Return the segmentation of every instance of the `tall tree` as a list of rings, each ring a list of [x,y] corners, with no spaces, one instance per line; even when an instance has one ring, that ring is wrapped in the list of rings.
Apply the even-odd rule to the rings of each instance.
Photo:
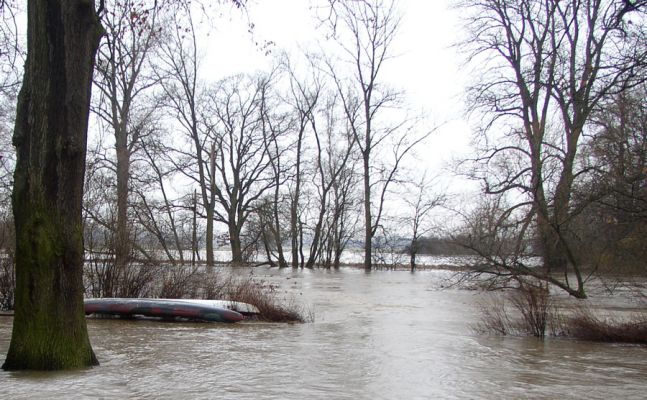
[[[155,68],[161,78],[165,99],[165,104],[175,124],[179,125],[186,141],[186,146],[192,150],[177,149],[178,157],[177,169],[189,179],[195,181],[198,186],[198,196],[206,223],[206,264],[210,267],[214,265],[214,224],[216,201],[214,170],[214,154],[217,144],[208,134],[207,130],[205,106],[207,102],[204,85],[199,76],[198,44],[193,20],[190,10],[185,10],[186,15],[177,14],[173,30],[168,33],[160,47],[159,61]],[[181,24],[181,18],[186,18],[185,24]]]
[[[362,160],[364,226],[364,269],[372,269],[372,240],[381,224],[386,196],[389,186],[393,183],[401,161],[414,145],[421,141],[426,135],[416,138],[407,137],[405,120],[395,123],[385,123],[381,118],[386,108],[396,106],[401,99],[400,93],[389,89],[381,79],[381,73],[385,64],[392,56],[392,45],[397,33],[400,21],[395,0],[361,0],[363,1],[341,2],[331,1],[331,13],[329,19],[343,52],[352,66],[352,76],[346,80],[337,71],[335,66],[329,63],[329,69],[337,86],[349,127],[361,152]],[[380,152],[389,147],[393,150],[392,154],[387,155]],[[382,162],[391,156],[392,160],[390,165]]]
[[[289,76],[289,90],[286,101],[290,106],[294,115],[294,127],[296,139],[295,149],[294,176],[291,183],[290,192],[290,219],[291,263],[293,269],[303,265],[303,254],[302,250],[303,234],[300,207],[302,207],[302,189],[304,185],[304,169],[308,127],[312,125],[316,106],[323,86],[318,76],[313,74],[311,79],[300,79],[297,75],[296,67],[290,58],[285,57],[284,64]]]
[[[212,183],[211,191],[220,207],[214,211],[214,218],[228,227],[229,238],[233,263],[243,263],[243,246],[242,235],[244,226],[257,203],[276,183],[272,172],[281,151],[273,151],[266,143],[276,143],[286,131],[282,118],[273,112],[272,74],[260,74],[253,76],[240,75],[222,80],[211,93],[210,112],[213,117],[209,129],[210,135],[208,139],[212,144],[210,159],[211,165],[209,178]]]
[[[434,179],[428,178],[426,171],[418,180],[409,182],[405,189],[402,199],[407,206],[407,214],[401,219],[409,224],[411,239],[408,249],[410,260],[410,271],[414,273],[416,266],[416,258],[421,249],[420,242],[423,237],[428,235],[432,229],[429,223],[430,213],[435,209],[443,205],[446,201],[446,196],[443,194],[435,194],[430,189],[434,183]]]
[[[312,238],[305,267],[313,268],[317,260],[321,258],[325,245],[331,238],[332,230],[326,229],[332,226],[326,224],[328,217],[332,216],[333,222],[336,214],[330,209],[335,187],[339,185],[342,175],[347,172],[353,160],[353,156],[356,149],[352,133],[340,127],[339,121],[334,113],[338,110],[339,97],[332,93],[329,98],[322,102],[321,111],[323,121],[316,121],[315,117],[311,116],[310,121],[311,129],[315,144],[314,162],[315,172],[312,179],[317,189],[318,199],[316,208],[313,212]]]
[[[98,105],[94,109],[100,120],[108,126],[114,137],[115,160],[110,162],[112,168],[116,173],[116,196],[117,202],[116,225],[114,229],[114,243],[115,265],[117,271],[124,271],[131,256],[131,243],[134,239],[131,234],[128,214],[132,157],[138,147],[143,135],[151,130],[146,128],[149,118],[155,107],[151,105],[145,106],[142,99],[148,89],[157,82],[150,74],[146,74],[146,68],[151,50],[159,32],[157,25],[158,12],[153,3],[127,1],[110,3],[110,12],[105,15],[102,21],[106,31],[103,42],[98,51],[97,60],[97,74],[95,78],[95,85],[99,92]]]
[[[186,227],[191,216],[186,211],[193,209],[195,202],[191,196],[185,196],[182,202],[172,196],[172,188],[177,173],[174,164],[171,160],[174,155],[172,147],[165,144],[173,142],[168,137],[157,134],[148,137],[142,144],[142,150],[145,156],[145,167],[147,174],[140,178],[141,182],[133,191],[139,199],[134,205],[135,210],[138,221],[148,234],[156,238],[158,244],[163,250],[170,262],[184,264],[185,260],[184,253],[189,242],[193,241],[193,248],[196,244],[196,240],[188,240],[187,232],[192,230]]]
[[[644,13],[645,1],[597,0],[525,0],[519,1],[481,0],[458,3],[464,9],[469,33],[465,45],[472,63],[478,66],[478,79],[470,89],[471,110],[478,112],[484,155],[478,159],[477,176],[482,179],[487,194],[511,196],[511,207],[503,214],[507,224],[512,216],[519,215],[518,222],[524,226],[533,218],[544,258],[543,270],[528,268],[520,260],[506,272],[531,275],[551,282],[576,297],[586,297],[581,261],[577,259],[569,238],[572,234],[569,225],[578,211],[572,207],[572,191],[575,180],[587,171],[577,166],[577,156],[583,136],[590,127],[591,113],[603,99],[644,79],[645,64],[647,60],[647,38],[643,24],[630,24],[631,15]],[[555,279],[555,271],[565,275],[563,279]],[[575,282],[569,282],[569,272],[573,274]],[[534,230],[520,229],[528,234]]]
[[[16,233],[16,299],[12,338],[3,368],[7,370],[26,369],[62,369],[94,365],[98,363],[89,341],[83,308],[82,270],[83,266],[83,239],[81,211],[85,162],[87,129],[94,58],[102,31],[93,0],[30,0],[28,4],[27,53],[24,78],[18,101],[14,140],[17,151],[17,162],[14,177],[13,205]]]

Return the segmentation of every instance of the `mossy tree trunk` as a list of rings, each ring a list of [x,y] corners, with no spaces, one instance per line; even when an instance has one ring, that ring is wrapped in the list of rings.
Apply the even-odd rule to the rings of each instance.
[[[83,259],[83,243],[81,210],[85,164],[87,128],[94,57],[102,31],[93,0],[28,0],[28,53],[23,84],[18,102],[14,141],[17,151],[17,161],[14,179],[13,204],[16,232],[16,299],[12,338],[3,369],[8,370],[26,369],[45,370],[77,368],[98,364],[90,344],[84,316],[82,275]]]

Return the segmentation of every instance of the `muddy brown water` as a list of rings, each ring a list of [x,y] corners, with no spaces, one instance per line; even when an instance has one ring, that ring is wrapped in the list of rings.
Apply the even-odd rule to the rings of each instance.
[[[0,399],[54,399],[58,398],[119,399],[132,398],[157,399],[478,399],[560,398],[579,399],[639,399],[647,397],[647,346],[603,344],[560,339],[541,341],[531,338],[478,336],[470,328],[478,318],[476,306],[481,294],[473,291],[440,288],[444,271],[405,272],[321,271],[282,271],[256,268],[253,273],[260,278],[277,284],[279,293],[307,306],[314,315],[314,323],[294,324],[243,323],[236,325],[88,319],[88,324],[93,347],[101,363],[100,367],[70,372],[0,372]],[[0,322],[0,363],[6,354],[11,331],[11,318],[1,317]]]

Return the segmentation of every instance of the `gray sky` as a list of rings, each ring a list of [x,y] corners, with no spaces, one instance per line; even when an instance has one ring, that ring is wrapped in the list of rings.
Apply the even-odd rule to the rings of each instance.
[[[397,56],[386,64],[383,77],[390,85],[405,91],[410,107],[416,112],[422,112],[429,117],[430,124],[442,125],[424,147],[419,149],[418,154],[435,174],[453,158],[458,158],[468,152],[470,136],[467,123],[463,117],[463,105],[462,100],[466,78],[460,66],[460,57],[451,45],[457,41],[460,30],[457,12],[449,8],[450,0],[401,0],[402,21],[394,49]],[[272,63],[272,56],[266,56],[257,44],[272,40],[274,52],[283,49],[289,52],[297,52],[301,49],[314,49],[327,46],[324,27],[319,29],[309,0],[251,0],[248,4],[249,18],[255,26],[253,37],[249,34],[246,20],[237,12],[226,13],[214,23],[215,28],[206,39],[208,43],[201,45],[210,76],[216,78],[241,72],[262,69]]]

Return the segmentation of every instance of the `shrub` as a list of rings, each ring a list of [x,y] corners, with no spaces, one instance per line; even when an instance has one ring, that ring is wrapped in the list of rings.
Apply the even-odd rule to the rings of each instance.
[[[251,304],[255,306],[259,309],[260,313],[258,317],[261,320],[275,322],[306,322],[303,310],[291,301],[286,304],[281,304],[278,298],[278,291],[276,286],[263,282],[259,282],[250,277],[246,279],[236,280],[232,280],[227,293],[227,300],[242,302]]]
[[[217,271],[207,273],[203,273],[199,275],[199,280],[202,284],[198,296],[205,299],[222,299],[226,297],[228,289],[232,284],[232,276],[224,277]]]
[[[512,323],[506,309],[506,304],[505,297],[501,296],[496,296],[480,302],[478,306],[480,314],[480,319],[473,328],[478,334],[492,334],[504,336],[510,333]]]
[[[549,289],[545,285],[523,282],[519,287],[508,292],[503,296],[498,296],[479,303],[481,318],[473,328],[478,333],[487,333],[505,336],[509,334],[528,335],[544,338],[548,329],[554,335],[562,329],[560,319],[551,300]],[[515,313],[511,316],[511,307]]]
[[[180,267],[167,267],[160,271],[161,285],[156,297],[163,298],[196,298],[200,288],[200,278],[195,269]]]
[[[522,284],[519,289],[511,293],[510,299],[515,309],[521,314],[522,318],[519,328],[520,331],[525,331],[533,336],[542,338],[545,337],[547,327],[549,321],[552,317],[552,311],[549,290],[545,285]]]
[[[617,318],[610,318],[602,319],[596,316],[588,309],[580,308],[568,319],[566,329],[566,334],[571,337],[583,340],[610,342],[641,343],[643,344],[647,343],[647,314],[634,314],[626,320],[622,320]]]
[[[150,264],[139,264],[131,263],[121,270],[115,266],[113,258],[97,258],[87,263],[84,272],[84,277],[86,288],[86,294],[92,297],[119,297],[134,298],[151,296],[154,290],[155,282],[160,272],[160,268]]]

